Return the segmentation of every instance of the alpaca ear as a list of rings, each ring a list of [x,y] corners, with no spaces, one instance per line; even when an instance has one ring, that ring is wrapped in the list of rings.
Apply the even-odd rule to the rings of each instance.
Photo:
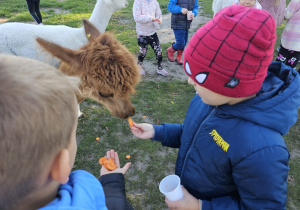
[[[83,22],[85,30],[86,35],[89,41],[92,41],[97,38],[100,34],[100,33],[96,27],[89,21],[84,19]]]
[[[36,40],[40,46],[42,46],[45,50],[49,52],[54,56],[67,63],[72,66],[76,66],[77,67],[81,66],[79,54],[74,50],[69,49],[47,41],[40,38],[37,38]]]

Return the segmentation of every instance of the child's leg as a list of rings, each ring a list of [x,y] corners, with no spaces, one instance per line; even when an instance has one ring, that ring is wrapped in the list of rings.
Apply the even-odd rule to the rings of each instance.
[[[141,65],[142,64],[145,57],[147,53],[148,47],[149,37],[147,36],[138,36],[139,54],[138,52],[138,63]]]
[[[186,40],[186,30],[183,30],[177,29],[172,31],[174,31],[175,40],[177,41],[173,44],[173,48],[177,51],[178,50],[184,50],[185,45],[186,43],[185,38]]]
[[[35,7],[34,2],[33,2],[29,0],[27,0],[27,6],[30,13],[34,20],[39,24],[41,23],[40,19],[38,17],[35,12]]]
[[[174,49],[178,50],[177,53],[176,58],[177,64],[181,65],[183,64],[182,55],[184,49],[187,43],[188,39],[188,30],[174,30],[175,37],[176,41],[177,42],[173,45]]]
[[[286,65],[293,67],[291,68],[296,68],[296,66],[300,58],[300,52],[296,51],[294,51],[290,50],[289,56],[287,58]]]
[[[189,33],[189,30],[186,30],[185,35],[185,47],[187,45]]]
[[[35,2],[35,11],[41,23],[42,23],[42,18],[39,7],[40,7],[40,0],[36,1]]]
[[[285,48],[281,45],[280,44],[280,48],[277,56],[276,61],[280,61],[286,64],[287,58],[289,56],[290,52],[289,50]]]
[[[153,49],[156,56],[157,63],[158,65],[158,69],[162,69],[163,68],[162,63],[162,49],[160,45],[159,39],[158,38],[157,33],[154,33],[154,34],[150,36],[149,41],[150,39],[149,43],[152,48]]]

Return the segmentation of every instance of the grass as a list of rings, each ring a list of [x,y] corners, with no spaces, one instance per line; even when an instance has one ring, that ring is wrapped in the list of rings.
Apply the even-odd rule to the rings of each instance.
[[[84,169],[98,177],[100,168],[98,160],[108,150],[112,148],[119,152],[120,160],[123,164],[127,161],[124,157],[128,154],[132,155],[130,160],[133,164],[126,174],[126,190],[128,198],[135,209],[165,209],[164,196],[158,191],[158,183],[165,176],[174,172],[175,163],[177,154],[177,149],[163,147],[160,143],[154,141],[137,139],[130,132],[127,121],[112,117],[108,111],[100,105],[88,99],[82,103],[82,110],[86,116],[80,118],[77,132],[78,150],[74,169]],[[134,121],[158,124],[163,122],[182,123],[189,104],[190,99],[194,96],[194,90],[185,82],[177,81],[167,82],[143,81],[137,85],[137,92],[132,97],[132,102],[136,108],[137,112],[133,119]],[[41,4],[42,14],[45,24],[62,24],[74,27],[81,27],[83,18],[88,18],[97,0],[67,0],[63,1],[51,0],[42,0]],[[300,133],[298,121],[290,130],[285,139],[291,154],[290,167],[288,182],[288,195],[287,210],[300,209],[300,193],[299,189],[300,183]],[[129,0],[128,7],[114,13],[107,28],[108,31],[113,31],[118,39],[133,53],[138,53],[134,21],[132,17],[132,10],[133,0]],[[25,0],[11,0],[9,1],[1,1],[0,8],[0,18],[6,18],[10,21],[28,22],[33,21],[27,9]],[[203,14],[212,17],[211,0],[203,0],[199,3],[203,6]],[[167,13],[168,0],[158,0],[163,13]],[[276,47],[279,46],[279,39],[285,24],[277,28],[277,40]],[[154,56],[150,52],[146,59],[155,60]],[[163,53],[170,44],[163,44]],[[58,14],[56,10],[68,12]],[[96,137],[100,137],[100,141],[95,141]],[[275,50],[274,57],[278,54]]]

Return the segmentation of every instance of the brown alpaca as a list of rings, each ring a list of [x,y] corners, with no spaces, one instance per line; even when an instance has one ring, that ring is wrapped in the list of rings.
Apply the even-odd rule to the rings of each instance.
[[[115,116],[124,119],[135,114],[135,109],[130,100],[130,95],[135,92],[134,86],[138,83],[140,76],[136,62],[134,57],[125,46],[124,46],[111,34],[107,32],[101,34],[89,21],[85,20],[83,22],[86,34],[89,40],[88,44],[78,50],[71,50],[39,38],[37,38],[37,42],[46,50],[50,52],[54,56],[61,60],[61,64],[59,69],[67,75],[78,76],[82,79],[77,95],[77,99],[79,104],[86,98],[90,98],[102,104]]]

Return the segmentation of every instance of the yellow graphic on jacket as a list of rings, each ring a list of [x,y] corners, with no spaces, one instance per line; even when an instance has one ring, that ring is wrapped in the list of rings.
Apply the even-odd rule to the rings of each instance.
[[[219,147],[221,147],[223,151],[227,152],[230,145],[218,134],[216,130],[214,130],[210,133],[209,133],[212,137],[213,135],[213,139]]]

